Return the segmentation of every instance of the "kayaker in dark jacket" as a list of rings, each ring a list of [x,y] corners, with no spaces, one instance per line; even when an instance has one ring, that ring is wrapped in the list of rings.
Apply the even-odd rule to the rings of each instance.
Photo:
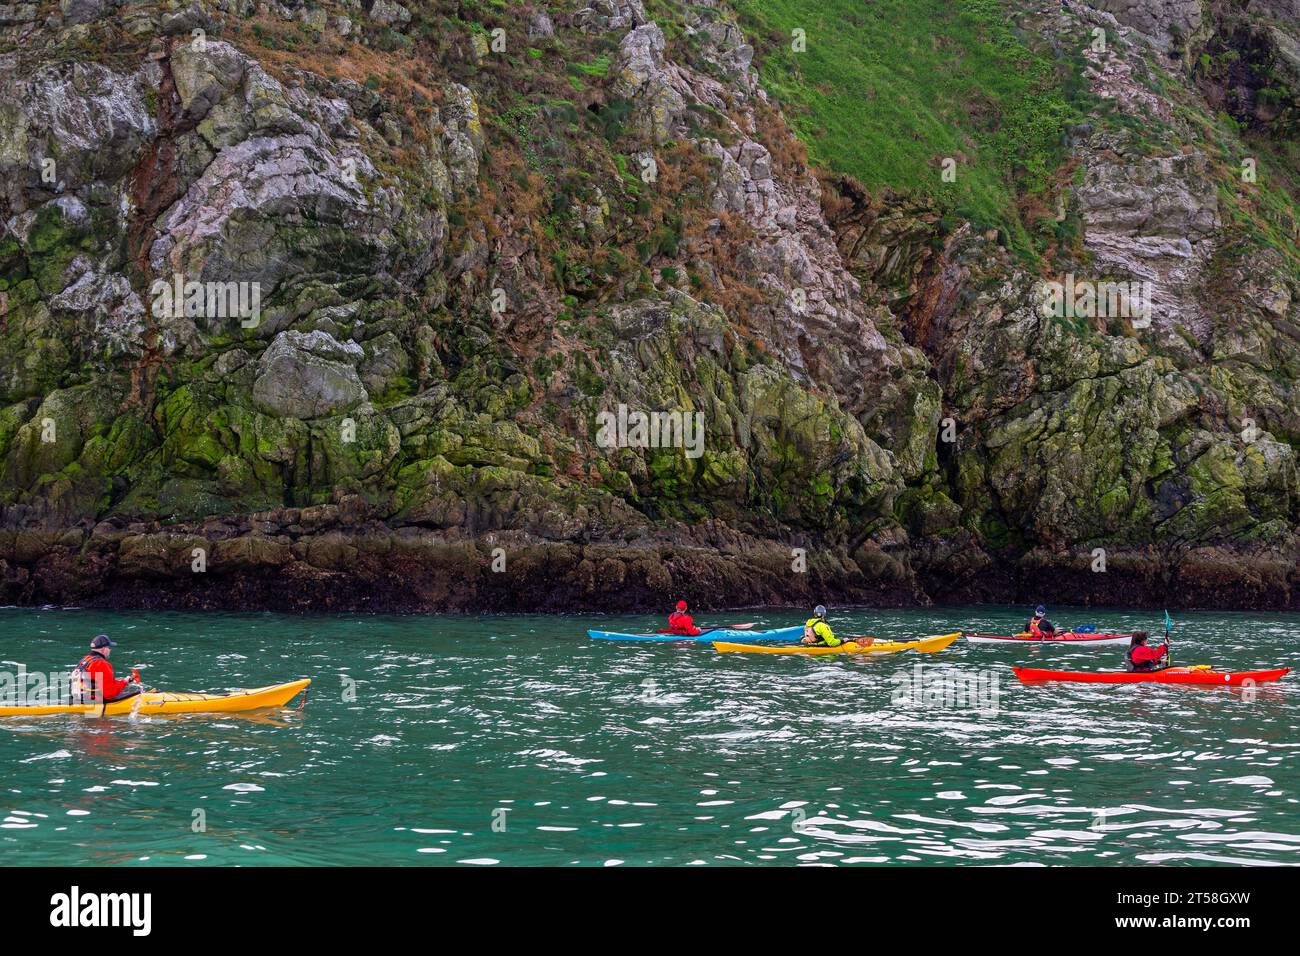
[[[73,699],[75,703],[90,703],[111,702],[135,696],[141,692],[138,675],[132,670],[132,681],[116,679],[110,662],[111,650],[117,644],[106,635],[100,634],[93,639],[90,646],[91,652],[80,661],[73,673],[72,682]]]
[[[1055,637],[1056,631],[1054,624],[1045,618],[1045,606],[1039,605],[1035,610],[1034,615],[1027,622],[1023,631],[1039,639]]]
[[[1160,670],[1159,662],[1169,653],[1169,647],[1167,643],[1157,648],[1150,647],[1147,643],[1148,639],[1147,632],[1133,632],[1130,647],[1126,655],[1127,670],[1131,672],[1149,672]]]
[[[669,615],[668,622],[670,633],[685,636],[697,636],[702,633],[700,629],[696,627],[691,616],[687,613],[688,605],[686,601],[680,599],[676,605],[675,612]]]

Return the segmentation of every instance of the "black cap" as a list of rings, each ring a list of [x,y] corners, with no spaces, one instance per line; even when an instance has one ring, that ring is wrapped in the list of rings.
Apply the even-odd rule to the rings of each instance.
[[[107,647],[113,647],[117,646],[115,642],[105,634],[100,634],[93,639],[90,645],[92,649]]]

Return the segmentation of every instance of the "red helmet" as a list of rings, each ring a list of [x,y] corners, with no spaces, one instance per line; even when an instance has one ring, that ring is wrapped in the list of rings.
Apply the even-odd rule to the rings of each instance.
[[[683,600],[679,600],[676,605],[676,610],[679,612],[685,612],[688,608],[687,602]]]

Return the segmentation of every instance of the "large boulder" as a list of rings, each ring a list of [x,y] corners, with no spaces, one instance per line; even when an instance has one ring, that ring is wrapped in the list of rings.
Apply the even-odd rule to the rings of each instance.
[[[253,390],[253,404],[263,413],[283,418],[311,419],[349,410],[366,401],[368,396],[355,367],[364,355],[363,349],[354,342],[340,342],[328,333],[320,330],[307,333],[286,331],[279,334],[261,357]]]

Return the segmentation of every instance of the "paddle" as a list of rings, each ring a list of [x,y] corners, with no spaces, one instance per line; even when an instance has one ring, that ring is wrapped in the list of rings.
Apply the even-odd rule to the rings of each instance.
[[[757,622],[746,622],[737,624],[713,626],[696,625],[702,633],[723,630],[746,630],[754,628]],[[675,633],[669,628],[664,629],[658,629],[654,633],[666,634]]]
[[[1166,660],[1166,668],[1172,666],[1172,651],[1171,636],[1172,622],[1166,608],[1164,613],[1165,617],[1165,642],[1167,647]]]

